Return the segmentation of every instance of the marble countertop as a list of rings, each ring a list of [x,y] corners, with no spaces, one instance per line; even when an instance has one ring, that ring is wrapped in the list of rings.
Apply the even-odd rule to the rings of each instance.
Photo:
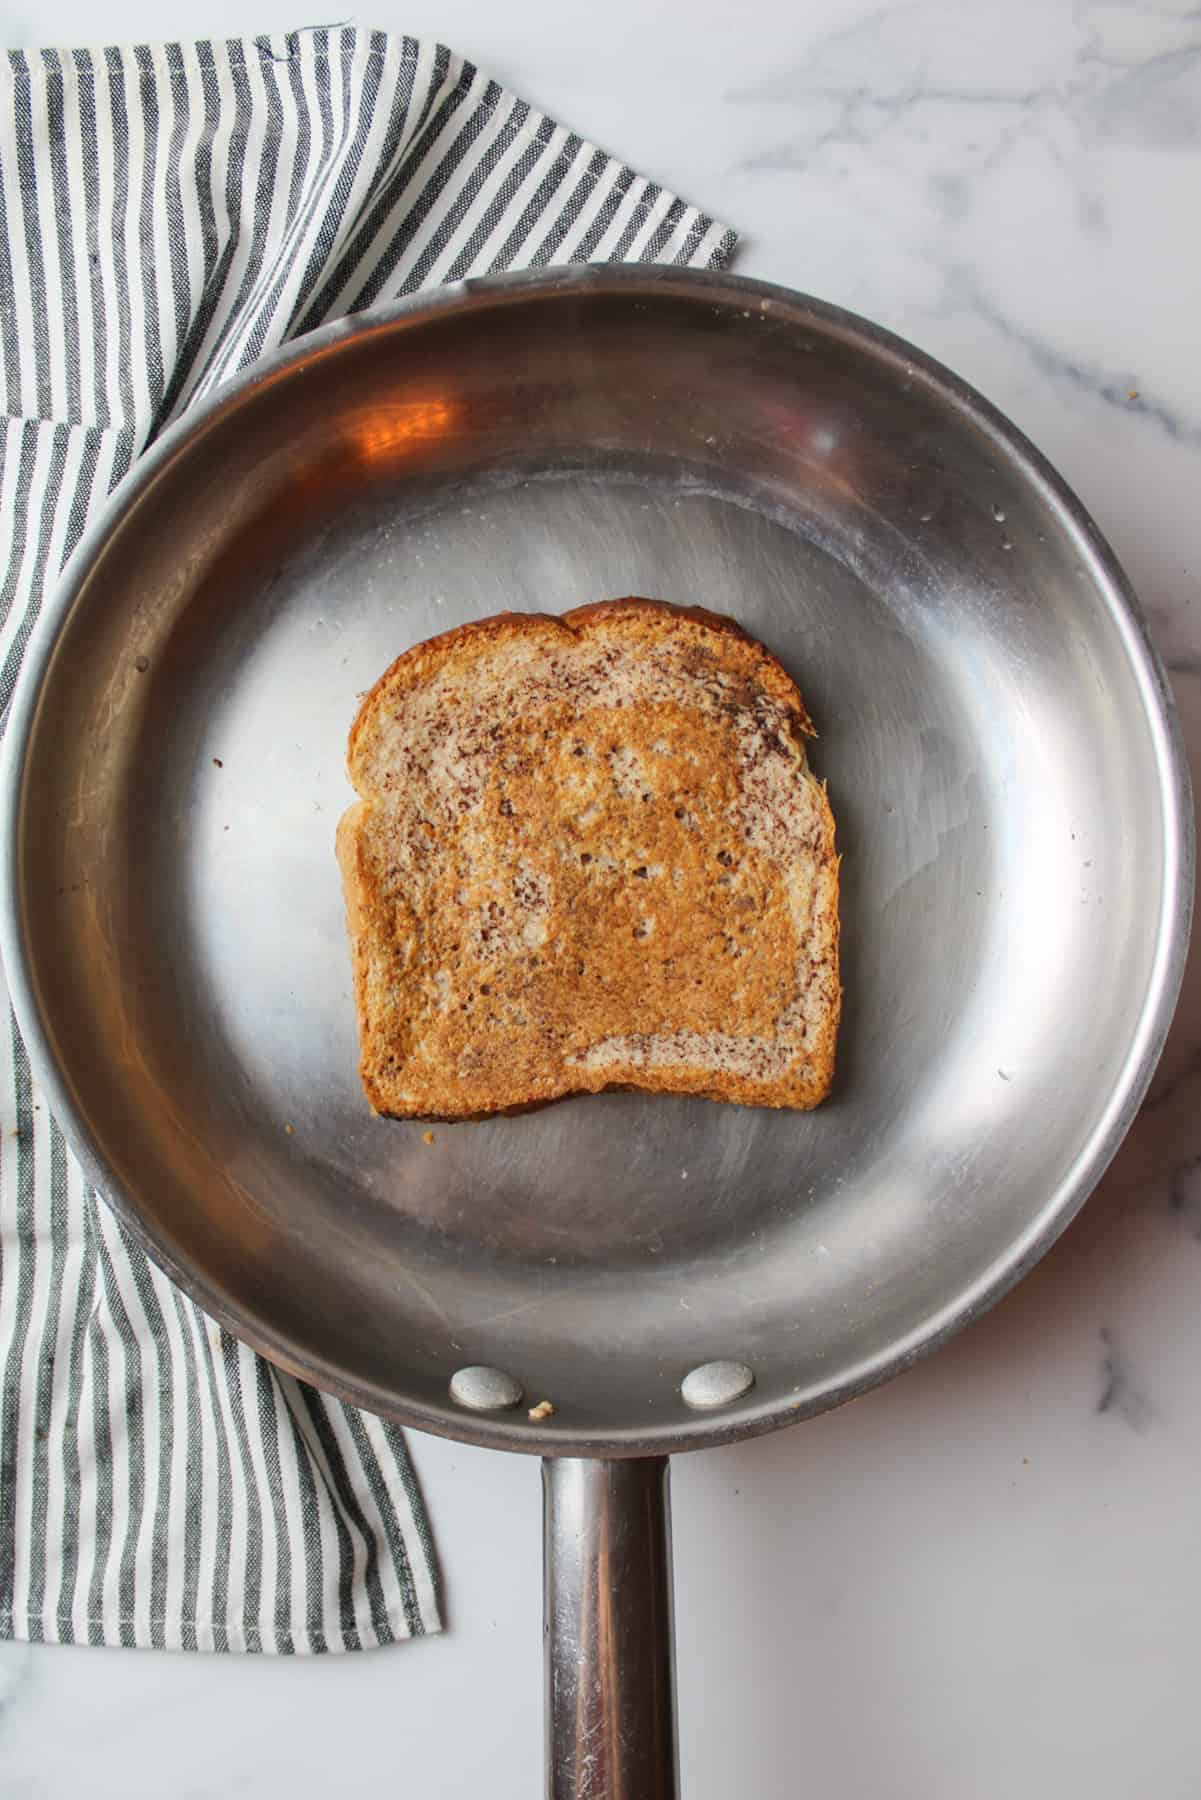
[[[1153,1096],[1099,1193],[1033,1276],[981,1323],[896,1383],[823,1420],[741,1447],[679,1459],[674,1470],[683,1786],[689,1800],[850,1794],[902,1800],[1011,1800],[1013,1795],[1191,1800],[1201,1789],[1196,1647],[1201,1588],[1201,988],[1196,961]],[[1140,593],[1176,688],[1197,781],[1201,770],[1201,14],[1192,2],[767,0],[751,13],[721,0],[615,0],[586,10],[535,0],[486,9],[469,0],[384,0],[364,22],[442,37],[518,91],[741,229],[740,271],[801,287],[878,319],[952,365],[1010,414],[1056,463],[1107,532]],[[0,1789],[7,1800],[303,1799],[387,1792],[518,1799],[540,1791],[539,1475],[535,1463],[414,1438],[444,1565],[450,1628],[443,1638],[340,1659],[280,1660],[0,1645]],[[291,0],[111,0],[102,16],[79,0],[8,1],[9,44],[273,30],[308,21]]]

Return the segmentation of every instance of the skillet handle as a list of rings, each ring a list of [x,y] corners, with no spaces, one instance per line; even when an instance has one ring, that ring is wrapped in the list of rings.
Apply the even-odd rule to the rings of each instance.
[[[547,1789],[549,1800],[677,1800],[676,1737],[668,1471],[667,1458],[600,1460],[550,1457],[543,1462],[544,1516],[544,1623]]]

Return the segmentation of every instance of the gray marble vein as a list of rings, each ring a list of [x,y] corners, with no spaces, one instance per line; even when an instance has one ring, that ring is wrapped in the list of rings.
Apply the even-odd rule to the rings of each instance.
[[[1140,1379],[1131,1366],[1128,1355],[1119,1345],[1112,1328],[1107,1326],[1101,1329],[1101,1389],[1096,1407],[1098,1414],[1111,1414],[1139,1434],[1146,1433],[1156,1416]]]
[[[13,1714],[24,1698],[32,1677],[33,1653],[31,1646],[23,1643],[0,1642],[0,1768],[3,1763],[3,1746]],[[5,1791],[0,1783],[0,1793]]]
[[[1182,1066],[1167,1077],[1156,1081],[1143,1107],[1143,1117],[1147,1116],[1173,1103],[1186,1087],[1201,1075],[1201,1045],[1198,1045]]]
[[[994,180],[1040,159],[1053,169],[1080,236],[1104,247],[1113,231],[1104,158],[1118,148],[1178,155],[1201,144],[1201,14],[1135,6],[1124,9],[1090,0],[1070,10],[1018,4],[1007,11],[1013,28],[1002,34],[986,32],[974,9],[935,0],[909,0],[817,34],[794,57],[760,79],[728,88],[727,103],[752,110],[761,130],[736,167],[744,174],[821,177],[847,187],[849,206],[888,180],[898,183],[914,208],[929,279],[942,288],[941,317],[966,307],[1015,346],[1043,378],[1129,416],[1188,450],[1201,449],[1201,412],[1189,404],[1194,383],[1184,378],[1180,396],[1138,369],[1098,357],[1086,331],[1071,342],[1017,317],[979,265],[981,221],[995,208]],[[974,253],[965,258],[958,239],[967,233]],[[1021,233],[1010,244],[1011,258],[1022,255]]]
[[[1099,140],[1153,149],[1177,149],[1190,147],[1201,141],[1201,40],[1173,52],[1147,60],[1108,83],[1087,105],[1087,120]]]
[[[1170,1208],[1186,1224],[1191,1236],[1201,1242],[1201,1153],[1181,1163],[1173,1170],[1170,1181]]]
[[[1190,449],[1201,449],[1201,422],[1144,389],[1134,369],[1105,369],[1059,349],[1047,339],[1007,317],[982,291],[969,271],[958,267],[949,273],[961,304],[967,305],[1003,337],[1022,350],[1040,374],[1164,432],[1175,444]]]

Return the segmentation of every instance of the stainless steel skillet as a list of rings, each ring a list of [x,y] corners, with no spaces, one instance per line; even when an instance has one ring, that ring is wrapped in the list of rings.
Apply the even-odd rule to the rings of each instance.
[[[208,1310],[270,1358],[328,1390],[419,1427],[547,1457],[547,1611],[552,1793],[657,1798],[674,1787],[664,1459],[669,1452],[767,1430],[833,1405],[894,1373],[983,1309],[1032,1264],[1083,1202],[1134,1115],[1162,1042],[1181,975],[1193,883],[1187,781],[1161,673],[1116,562],[1076,500],[1019,434],[951,374],[867,322],[775,287],[673,270],[592,268],[462,286],[321,332],[216,396],[155,446],[80,549],[31,644],[4,751],[3,949],[22,1027],[55,1107],[93,1178],[156,1260]],[[554,610],[625,592],[699,603],[737,616],[796,676],[821,734],[813,759],[830,786],[843,851],[845,1024],[833,1099],[804,1118],[619,1094],[435,1134],[372,1119],[360,1094],[333,828],[348,795],[341,759],[357,696],[404,645],[458,621],[507,607]]]

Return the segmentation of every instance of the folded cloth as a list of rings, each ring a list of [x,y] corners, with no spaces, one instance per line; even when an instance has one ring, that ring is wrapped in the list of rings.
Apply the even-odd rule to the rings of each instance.
[[[204,393],[275,346],[328,320],[430,285],[519,266],[618,260],[721,266],[733,251],[732,233],[533,108],[439,45],[342,26],[236,41],[11,54],[0,80],[0,703],[6,712],[41,599],[96,509],[155,435]],[[354,1649],[439,1629],[434,1552],[401,1432],[282,1375],[209,1320],[149,1262],[87,1185],[42,1097],[11,1015],[0,1057],[0,1636],[107,1644],[289,1652]]]

